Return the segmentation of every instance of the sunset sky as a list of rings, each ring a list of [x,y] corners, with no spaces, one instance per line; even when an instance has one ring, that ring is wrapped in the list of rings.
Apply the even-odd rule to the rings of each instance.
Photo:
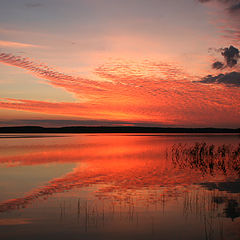
[[[240,128],[240,42],[240,0],[73,0],[0,0],[0,126],[30,125],[51,126],[92,125],[116,125],[196,127],[219,127]]]

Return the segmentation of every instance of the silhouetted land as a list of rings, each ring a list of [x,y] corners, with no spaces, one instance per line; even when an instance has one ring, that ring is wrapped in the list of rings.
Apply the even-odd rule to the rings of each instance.
[[[38,126],[19,126],[17,127],[0,127],[0,133],[240,133],[240,129],[212,128],[169,128],[149,127],[145,127],[123,126],[112,126],[114,127],[108,126],[109,127],[97,126],[93,127],[83,126],[63,127],[57,128],[46,128]]]

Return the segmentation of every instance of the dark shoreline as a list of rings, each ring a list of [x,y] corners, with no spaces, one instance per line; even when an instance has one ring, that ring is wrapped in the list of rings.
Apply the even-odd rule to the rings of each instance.
[[[92,127],[84,126],[63,127],[55,128],[48,128],[37,126],[19,126],[17,127],[0,127],[0,133],[240,133],[240,128],[236,129],[220,128],[172,128],[150,127],[144,127],[124,126],[105,127],[101,126]]]

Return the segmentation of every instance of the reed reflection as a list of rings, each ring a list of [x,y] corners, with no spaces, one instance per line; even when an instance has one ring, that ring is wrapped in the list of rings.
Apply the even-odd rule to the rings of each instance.
[[[189,168],[201,171],[203,175],[211,174],[212,175],[223,174],[227,176],[235,176],[240,178],[240,144],[236,146],[228,145],[223,145],[216,147],[214,144],[208,145],[205,143],[196,143],[195,145],[189,146],[180,144],[172,146],[172,161],[175,167],[177,166],[181,168]]]

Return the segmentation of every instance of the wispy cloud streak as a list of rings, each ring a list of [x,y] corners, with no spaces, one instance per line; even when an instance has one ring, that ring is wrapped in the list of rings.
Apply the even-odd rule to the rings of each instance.
[[[32,44],[24,43],[10,41],[6,41],[0,40],[0,46],[3,47],[18,48],[34,48],[38,47],[38,48],[42,46]]]

